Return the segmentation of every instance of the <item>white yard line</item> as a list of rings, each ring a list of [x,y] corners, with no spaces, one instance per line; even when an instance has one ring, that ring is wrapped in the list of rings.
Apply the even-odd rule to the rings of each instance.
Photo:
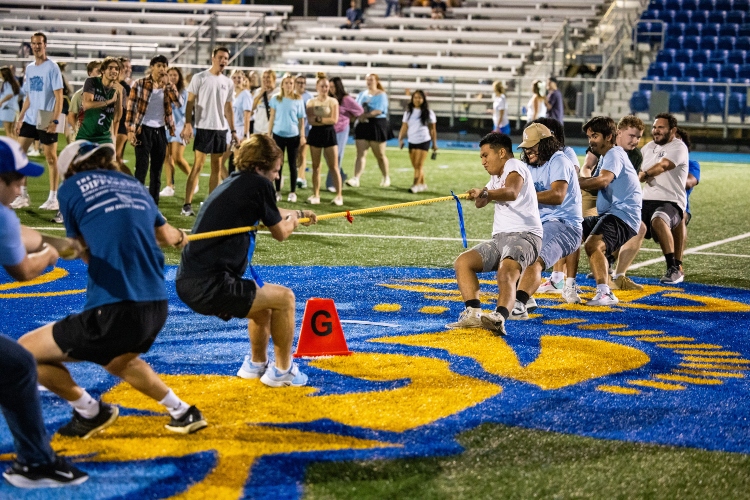
[[[684,252],[685,255],[690,254],[697,254],[706,249],[718,246],[723,244],[748,238],[750,238],[750,232],[717,241],[709,243],[688,249]],[[630,266],[629,270],[633,270],[655,264],[665,262],[663,257],[658,258],[650,259]]]

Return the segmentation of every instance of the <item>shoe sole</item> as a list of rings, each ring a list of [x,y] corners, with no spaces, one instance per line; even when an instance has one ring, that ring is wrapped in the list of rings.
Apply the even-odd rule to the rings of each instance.
[[[593,303],[593,301],[589,301],[585,303],[585,305],[590,306],[610,306],[615,305],[619,303],[619,301],[615,302],[602,303],[596,302],[598,303]]]
[[[31,480],[19,474],[13,474],[3,473],[3,477],[12,485],[16,487],[26,489],[49,488],[58,488],[79,485],[90,479],[88,475],[70,481],[64,482],[57,481],[53,479],[47,479]]]
[[[660,279],[660,283],[665,284],[670,284],[670,285],[674,284],[678,284],[683,282],[684,280],[684,276],[676,280],[672,281],[661,281]]]
[[[119,416],[119,407],[114,405],[110,407],[113,409],[112,414],[107,421],[101,424],[97,427],[91,430],[86,434],[79,437],[82,439],[88,439],[95,434],[104,430],[109,427],[115,423]],[[78,437],[76,436],[66,436],[62,435],[65,437]]]
[[[538,290],[534,293],[544,293],[561,294],[563,290],[562,288],[559,289],[555,288],[553,289],[546,290],[536,289]]]
[[[503,324],[495,322],[486,317],[482,317],[481,319],[483,327],[491,332],[497,336],[506,336],[506,332]]]
[[[520,315],[517,315],[511,314],[508,319],[511,320],[518,321],[529,320],[528,312],[525,313]]]
[[[246,371],[241,368],[237,371],[237,376],[244,379],[258,379],[262,377],[265,373],[265,371],[259,374],[258,373],[250,372]]]
[[[478,325],[469,325],[471,326],[463,325],[459,325],[455,323],[445,324],[445,328],[450,329],[470,329],[483,328],[483,326],[481,323]]]
[[[307,385],[307,379],[304,383],[296,384],[291,381],[277,381],[271,380],[266,377],[261,377],[261,382],[265,385],[272,388],[279,388],[292,386],[293,387],[301,387]]]
[[[186,426],[175,427],[168,424],[164,427],[169,431],[181,434],[191,434],[209,426],[206,420],[201,420],[192,423]]]

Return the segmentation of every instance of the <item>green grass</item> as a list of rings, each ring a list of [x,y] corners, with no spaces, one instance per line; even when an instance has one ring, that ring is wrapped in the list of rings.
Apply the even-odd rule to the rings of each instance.
[[[303,228],[282,244],[260,237],[254,260],[257,265],[282,265],[286,264],[449,267],[462,249],[459,241],[420,240],[419,237],[459,238],[456,210],[453,201],[354,217],[353,225],[342,218],[324,222],[309,228]],[[441,151],[436,161],[427,160],[426,175],[429,191],[415,195],[406,192],[412,181],[412,169],[406,151],[389,149],[392,184],[390,188],[379,188],[380,173],[373,155],[369,154],[361,188],[344,188],[345,209],[353,210],[449,195],[451,190],[458,193],[483,185],[488,180],[475,151]],[[689,228],[688,248],[750,232],[745,189],[739,179],[744,179],[750,171],[749,165],[704,163],[702,167],[702,180],[691,197],[694,216]],[[684,260],[687,281],[750,288],[750,279],[745,271],[750,260],[742,258],[690,254]],[[33,208],[17,211],[23,223],[35,227],[51,227],[49,220],[53,214],[35,208],[47,198],[48,182],[46,177],[29,180]],[[468,239],[484,239],[490,236],[492,224],[492,208],[476,210],[471,203],[463,201]],[[183,199],[185,176],[178,171],[176,183],[177,197],[161,199],[160,208],[171,224],[183,228],[190,228],[195,219],[179,216]],[[748,239],[709,248],[709,252],[750,255],[746,248]],[[658,277],[664,273],[664,265],[659,263],[631,271],[632,276]],[[322,191],[322,205],[314,207],[318,214],[340,212],[342,208],[329,204],[333,194]],[[298,190],[299,204],[281,202],[281,206],[290,208],[314,208],[303,202],[311,193],[310,189]],[[348,146],[344,162],[345,170],[351,174],[354,157],[353,147]],[[201,190],[194,200],[200,203],[207,195],[208,178],[201,177]],[[179,262],[179,252],[166,248],[167,263],[175,264]],[[635,263],[658,257],[661,253],[644,251],[639,254]],[[414,239],[398,239],[363,237],[346,237],[337,235],[372,235],[409,237]],[[132,149],[129,145],[125,150],[130,167],[135,166]],[[192,152],[188,146],[185,156],[192,165]],[[587,263],[582,258],[580,272],[587,272]],[[643,248],[657,249],[653,242],[647,241]],[[288,171],[286,185],[282,190],[285,200],[288,189]],[[305,235],[312,232],[329,234],[334,236]]]
[[[746,498],[750,483],[750,456],[738,454],[597,439],[491,424],[486,424],[458,436],[458,441],[466,450],[460,455],[433,458],[339,463],[314,463],[308,470],[305,487],[306,499],[350,498],[365,499],[399,498],[459,499],[538,498],[696,498]]]

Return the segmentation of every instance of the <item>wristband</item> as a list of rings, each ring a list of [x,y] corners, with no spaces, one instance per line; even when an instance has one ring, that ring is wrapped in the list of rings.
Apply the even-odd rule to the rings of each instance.
[[[179,230],[181,235],[179,240],[178,241],[174,246],[175,247],[179,246],[184,240],[185,236],[185,232],[181,230]]]
[[[485,186],[479,196],[479,198],[480,198],[484,199],[489,197],[489,193],[487,188]]]

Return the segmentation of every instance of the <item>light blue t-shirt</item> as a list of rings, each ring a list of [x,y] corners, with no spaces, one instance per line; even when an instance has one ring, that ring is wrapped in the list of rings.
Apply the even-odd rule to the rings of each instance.
[[[573,226],[580,226],[583,220],[581,204],[582,200],[576,172],[574,166],[563,152],[559,151],[554,153],[548,162],[541,166],[529,166],[536,193],[550,190],[553,182],[560,181],[565,181],[568,185],[562,205],[550,205],[539,203],[539,210],[542,223],[552,220],[558,220]]]
[[[301,95],[305,109],[306,109],[307,102],[312,98],[313,98],[313,94],[307,91],[304,91],[302,95]],[[307,135],[312,127],[309,123],[305,112],[305,118],[304,116],[305,124],[305,134]]]
[[[380,110],[381,114],[376,117],[378,118],[387,118],[389,106],[387,93],[383,92],[373,96],[369,92],[367,89],[358,94],[356,101],[364,108],[365,112],[368,112],[374,110]]]
[[[0,101],[7,96],[11,95],[12,97],[3,103],[0,107],[0,111],[19,111],[18,96],[13,95],[13,90],[12,85],[8,82],[2,82],[0,85]]]
[[[281,102],[277,98],[279,94],[272,96],[269,102],[270,107],[275,110],[275,115],[272,133],[285,138],[299,136],[299,119],[306,116],[305,105],[302,99],[291,99],[285,96]]]
[[[185,122],[185,117],[187,105],[187,91],[185,88],[180,94],[180,98],[183,106],[179,106],[174,102],[171,104],[172,108],[172,112],[176,130],[178,129],[182,130],[184,126]]]
[[[570,160],[575,168],[578,169],[580,168],[580,163],[578,157],[572,147],[566,146],[563,150],[563,154]]]
[[[638,176],[625,151],[620,146],[615,146],[601,157],[594,176],[598,176],[602,170],[606,170],[614,174],[614,180],[604,189],[599,190],[597,198],[597,211],[600,216],[606,213],[612,214],[624,221],[637,234],[641,221],[642,191]]]
[[[156,241],[154,228],[164,225],[165,221],[148,192],[141,183],[129,175],[109,170],[92,170],[78,173],[63,182],[58,193],[60,207],[68,237],[82,236],[88,245],[90,255],[88,273],[87,297],[84,310],[124,301],[145,302],[167,300],[164,278],[164,257]]]
[[[21,263],[26,255],[26,251],[21,236],[21,228],[20,221],[14,211],[4,205],[0,204],[0,265],[5,266],[15,266]]]
[[[37,123],[37,115],[39,110],[50,111],[54,111],[55,100],[54,91],[59,90],[63,88],[63,82],[60,70],[56,63],[48,59],[38,66],[35,62],[30,63],[26,68],[23,86],[23,90],[29,99],[29,106],[23,118],[24,122],[36,127]]]
[[[245,132],[244,127],[244,115],[245,111],[251,112],[252,108],[253,100],[252,96],[248,90],[243,90],[240,94],[236,96],[233,103],[234,125],[235,130],[242,131],[243,136]]]

